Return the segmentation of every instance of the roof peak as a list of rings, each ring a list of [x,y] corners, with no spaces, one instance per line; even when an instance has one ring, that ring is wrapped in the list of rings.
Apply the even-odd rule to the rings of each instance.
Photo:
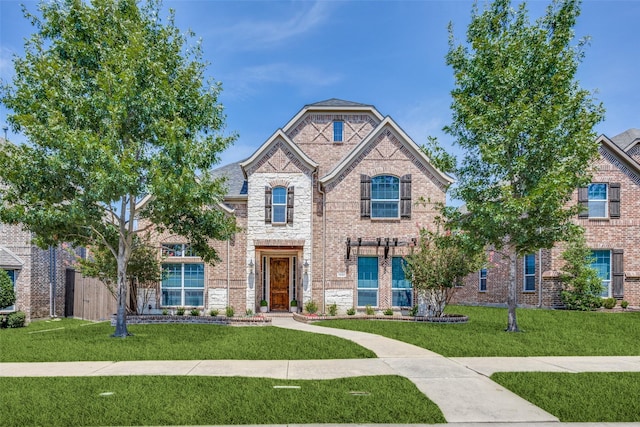
[[[346,100],[336,98],[333,98],[307,105],[307,107],[373,107],[368,104],[364,104]]]
[[[613,142],[622,149],[626,151],[627,148],[634,142],[640,138],[640,129],[635,128],[631,128],[611,138],[612,143]]]

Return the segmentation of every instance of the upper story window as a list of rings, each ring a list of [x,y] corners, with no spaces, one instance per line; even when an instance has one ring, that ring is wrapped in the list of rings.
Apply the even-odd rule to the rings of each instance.
[[[161,250],[163,257],[193,257],[198,256],[193,248],[188,244],[184,244],[180,243],[178,244],[162,244]]]
[[[333,141],[336,142],[343,142],[343,132],[344,122],[342,121],[334,121],[333,124]]]
[[[620,183],[592,183],[587,187],[578,189],[578,201],[582,208],[579,218],[592,218],[596,219],[603,218],[620,218]]]
[[[265,223],[280,224],[293,224],[294,204],[294,187],[274,186],[276,187],[265,186]]]
[[[406,218],[411,218],[411,174],[407,174],[400,178],[390,175],[380,175],[372,178],[367,175],[361,175],[361,218],[393,219]]]
[[[272,223],[286,223],[287,197],[287,190],[283,187],[274,187],[272,194]]]
[[[524,291],[535,291],[535,254],[529,254],[524,256]]]

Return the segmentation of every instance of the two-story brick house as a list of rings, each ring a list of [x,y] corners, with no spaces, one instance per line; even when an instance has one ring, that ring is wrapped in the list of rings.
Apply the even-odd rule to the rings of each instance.
[[[582,212],[575,218],[575,222],[584,228],[587,245],[593,250],[594,265],[603,281],[604,289],[602,296],[628,301],[631,306],[640,306],[640,129],[631,129],[612,138],[602,135],[597,140],[600,144],[598,157],[592,165],[592,182],[588,187],[577,189],[574,193],[572,202],[582,205]],[[525,306],[562,307],[559,295],[562,285],[557,277],[564,264],[562,257],[563,245],[559,244],[551,250],[542,250],[524,257],[518,264],[517,278],[519,289],[518,302]],[[454,301],[473,304],[502,304],[506,301],[508,266],[497,253],[492,253],[487,268],[467,278],[465,286],[457,290]]]
[[[154,307],[198,307],[206,310],[231,306],[236,310],[257,309],[261,300],[266,300],[271,311],[288,311],[292,300],[297,300],[300,306],[312,299],[322,311],[335,302],[341,312],[353,307],[395,308],[414,305],[411,284],[403,277],[402,260],[418,235],[418,225],[430,227],[436,214],[435,203],[444,203],[446,190],[453,180],[435,168],[413,140],[389,117],[383,117],[374,106],[333,99],[305,106],[282,128],[276,130],[247,160],[218,168],[213,174],[227,177],[228,191],[223,206],[242,229],[231,241],[214,243],[222,261],[212,266],[203,263],[181,237],[164,235],[159,240],[165,273],[156,295],[150,299]]]

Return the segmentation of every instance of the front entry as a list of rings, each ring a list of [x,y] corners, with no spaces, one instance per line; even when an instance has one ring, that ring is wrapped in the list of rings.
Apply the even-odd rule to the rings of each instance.
[[[270,258],[270,304],[272,310],[288,310],[289,306],[289,285],[290,271],[289,266],[290,258]]]

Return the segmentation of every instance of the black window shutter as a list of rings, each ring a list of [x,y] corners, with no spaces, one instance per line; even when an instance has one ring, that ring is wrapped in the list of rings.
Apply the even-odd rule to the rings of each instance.
[[[411,174],[408,174],[401,177],[400,182],[400,210],[401,218],[411,218]]]
[[[613,267],[612,294],[614,298],[623,298],[624,269],[623,260],[623,249],[615,249],[612,251],[613,255]]]
[[[360,185],[361,197],[361,218],[370,218],[371,216],[370,208],[371,192],[371,177],[367,175],[361,174],[361,181]]]
[[[271,217],[272,219],[272,188],[268,186],[265,186],[265,223],[270,223],[272,222]]]
[[[287,188],[287,223],[289,224],[293,224],[294,208],[294,188],[295,187],[291,186]]]
[[[609,183],[609,218],[620,218],[620,183]]]
[[[580,210],[578,216],[580,218],[589,218],[588,203],[588,187],[579,187],[578,190],[578,202]]]

